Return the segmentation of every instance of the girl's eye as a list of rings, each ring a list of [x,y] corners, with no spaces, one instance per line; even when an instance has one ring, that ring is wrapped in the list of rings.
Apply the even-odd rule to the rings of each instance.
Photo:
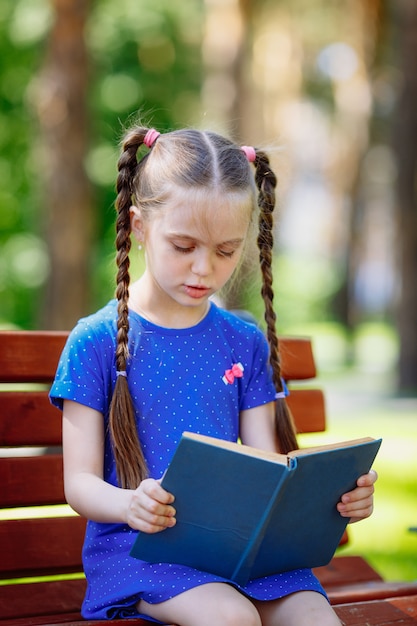
[[[185,246],[181,246],[177,244],[173,243],[173,247],[175,251],[181,254],[188,254],[192,253],[195,249],[195,245]],[[235,249],[229,250],[219,248],[216,252],[217,256],[224,258],[232,258],[236,251]]]
[[[219,249],[217,252],[218,255],[222,257],[231,258],[235,254],[235,250],[223,250]]]
[[[194,248],[192,247],[182,247],[175,244],[173,244],[174,250],[180,253],[185,254],[192,252]]]

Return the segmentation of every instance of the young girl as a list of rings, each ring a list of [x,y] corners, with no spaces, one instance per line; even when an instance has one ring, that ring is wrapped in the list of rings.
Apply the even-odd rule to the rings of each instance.
[[[341,624],[327,601],[324,591],[310,570],[299,570],[252,580],[244,588],[220,577],[183,566],[142,562],[128,555],[138,532],[162,532],[175,524],[175,496],[162,489],[160,482],[183,431],[193,431],[261,448],[286,452],[297,447],[293,425],[286,407],[272,303],[272,217],[276,180],[265,154],[250,147],[240,147],[215,133],[183,130],[163,134],[137,126],[126,135],[118,166],[117,195],[117,298],[95,314],[80,321],[72,333],[61,358],[51,397],[54,404],[63,409],[64,476],[67,502],[88,520],[83,556],[88,586],[82,613],[88,619],[142,616],[159,623],[174,623],[180,626],[249,626],[334,625]],[[239,263],[255,219],[256,194],[259,208],[258,240],[268,341],[257,327],[216,306],[210,299],[231,277]],[[359,478],[358,486],[337,505],[340,514],[356,521],[372,513],[374,472]],[[145,250],[146,270],[130,287],[129,256],[132,235]],[[146,154],[138,160],[138,150],[144,145]]]

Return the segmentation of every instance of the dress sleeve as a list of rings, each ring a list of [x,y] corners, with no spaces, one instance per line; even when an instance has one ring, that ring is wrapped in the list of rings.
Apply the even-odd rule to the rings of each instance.
[[[265,337],[261,330],[256,328],[252,340],[253,344],[252,355],[252,359],[249,376],[244,378],[246,381],[241,398],[240,405],[240,410],[244,410],[252,408],[274,401],[276,391],[272,379],[271,368],[269,364],[269,347]]]
[[[81,321],[72,331],[62,352],[53,384],[50,391],[50,400],[54,406],[62,409],[64,399],[71,400],[100,411],[103,415],[107,413],[111,394],[112,380],[115,376],[114,357],[114,344],[110,333],[106,332],[100,334],[85,321]]]

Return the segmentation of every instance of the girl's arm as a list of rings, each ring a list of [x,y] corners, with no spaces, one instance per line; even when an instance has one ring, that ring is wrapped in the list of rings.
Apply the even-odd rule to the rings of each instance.
[[[240,412],[240,438],[243,444],[251,446],[266,451],[279,452],[279,444],[275,430],[275,411],[274,402]]]
[[[100,412],[74,402],[64,400],[63,419],[64,485],[66,498],[71,507],[80,514],[93,521],[115,523],[127,523],[133,528],[147,532],[156,532],[175,524],[175,510],[171,505],[174,497],[164,490],[156,480],[151,479],[143,480],[136,490],[121,489],[104,481],[103,476],[104,452],[104,434],[103,417]]]
[[[269,451],[279,451],[279,443],[276,437],[274,423],[274,403],[258,406],[258,407],[241,412],[240,417],[240,436],[243,443],[250,446]],[[373,469],[369,473],[360,477],[357,482],[357,487],[352,491],[343,495],[337,506],[339,513],[344,517],[350,518],[350,522],[356,522],[370,516],[373,511],[373,502],[374,484],[377,479],[377,474]]]

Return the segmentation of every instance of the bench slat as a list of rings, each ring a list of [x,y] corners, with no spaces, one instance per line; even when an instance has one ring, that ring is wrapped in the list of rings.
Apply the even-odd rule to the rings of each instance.
[[[50,403],[47,391],[5,391],[0,393],[0,446],[61,446],[62,437],[61,418],[60,412]]]
[[[53,379],[60,354],[67,338],[69,332],[63,331],[2,331],[0,338],[0,381],[5,382],[49,382]]]
[[[43,616],[47,614],[76,613],[80,619],[79,612],[84,597],[86,586],[86,579],[76,579],[63,581],[59,580],[49,582],[25,583],[1,587],[0,600],[0,614],[3,619]],[[22,594],[25,598],[25,605],[21,606]]]
[[[62,624],[69,624],[73,625],[78,624],[82,624],[82,626],[86,626],[89,622],[80,621],[80,612],[75,613],[49,614],[43,616],[8,618],[4,620],[0,619],[0,626],[45,626],[49,625],[54,626],[59,626]],[[100,621],[95,622],[95,626],[104,626],[105,623]],[[136,626],[134,621],[133,623],[127,626]],[[107,621],[105,626],[109,626]],[[115,625],[117,622],[113,622]]]
[[[290,394],[287,398],[287,402],[293,416],[296,427],[298,433],[306,433],[321,432],[325,430],[326,426],[326,417],[324,397],[323,392],[318,389],[291,389]]]
[[[65,503],[65,499],[63,487],[63,478],[62,455],[55,454],[29,457],[0,458],[0,484],[7,485],[8,489],[2,489],[0,493],[0,507],[14,507],[59,504]]]
[[[4,520],[0,521],[0,545],[2,545],[0,563],[0,578],[4,579],[74,572],[82,572],[81,553],[85,530],[85,519],[78,516],[32,519]]]
[[[279,340],[282,375],[285,380],[302,380],[315,378],[317,373],[316,369],[311,340],[309,338],[297,337],[281,337]]]
[[[355,585],[357,583],[372,581],[383,581],[382,577],[360,556],[339,556],[336,558],[332,559],[328,565],[312,569],[314,573],[318,578],[327,591],[332,585],[339,586],[344,584],[348,581],[354,581]]]
[[[62,624],[69,624],[72,626],[109,626],[109,620],[83,620],[79,612],[74,613],[65,613],[51,614],[49,613],[45,616],[28,617],[20,618],[15,618],[2,620],[0,616],[0,626],[59,626]],[[111,626],[155,626],[155,621],[151,622],[143,619],[129,619],[127,623],[127,619],[119,619],[111,620]]]
[[[83,620],[79,612],[75,613],[61,614],[49,614],[45,616],[30,617],[2,620],[0,616],[0,626],[59,626],[62,624],[69,624],[72,626],[109,626],[109,620]],[[155,622],[141,619],[132,619],[119,619],[111,620],[111,626],[155,626]]]
[[[379,600],[396,597],[411,596],[417,593],[417,584],[413,582],[369,581],[356,584],[343,585],[339,587],[332,586],[327,591],[330,602],[333,606],[348,603],[355,602]]]
[[[391,598],[383,600],[378,600],[366,602],[358,602],[346,604],[342,604],[334,607],[337,614],[345,626],[387,626],[415,626],[417,615],[417,595],[413,595],[397,598]]]

